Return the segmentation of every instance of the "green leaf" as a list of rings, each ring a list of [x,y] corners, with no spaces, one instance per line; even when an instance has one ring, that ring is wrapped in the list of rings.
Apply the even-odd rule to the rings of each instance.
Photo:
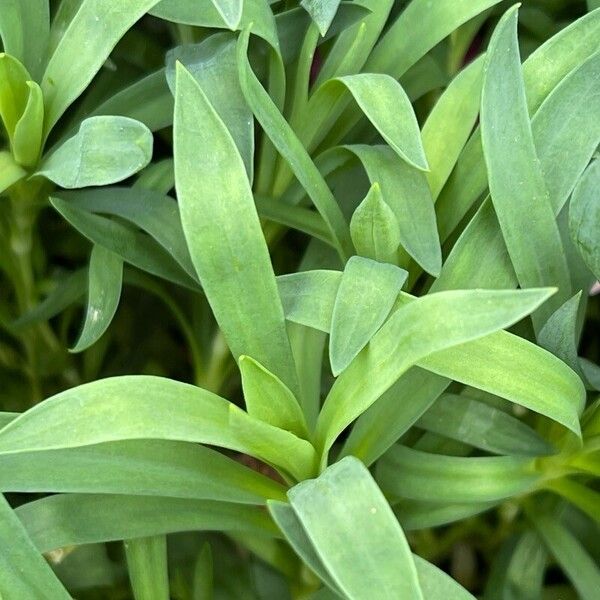
[[[337,376],[344,371],[380,328],[388,316],[408,275],[406,271],[393,265],[381,263],[365,258],[354,256],[347,262],[336,297],[332,315],[329,354],[333,375]]]
[[[427,177],[433,198],[437,198],[449,177],[463,148],[471,134],[479,113],[483,66],[483,56],[473,62],[456,76],[435,104],[424,125],[421,133],[425,154],[430,168]]]
[[[535,430],[505,412],[465,395],[443,394],[424,414],[415,425],[424,429],[496,454],[537,456],[551,452],[552,448]]]
[[[337,436],[384,393],[400,376],[419,361],[434,353],[482,337],[515,323],[540,305],[549,296],[549,291],[532,289],[514,292],[481,290],[444,292],[425,296],[397,310],[371,340],[367,348],[361,352],[334,384],[325,401],[317,427],[317,448],[323,452],[322,459],[326,459],[327,453]],[[433,328],[436,333],[435,337],[430,334]],[[444,319],[440,321],[439,314],[444,314]]]
[[[143,15],[157,4],[159,0],[123,0],[117,4],[107,3],[102,0],[83,0],[60,40],[49,61],[43,76],[41,85],[46,104],[45,127],[46,134],[50,131],[65,111],[82,93],[100,69],[117,43],[123,36]]]
[[[29,0],[25,2],[21,0],[3,0],[0,15],[0,36],[2,40],[4,51],[18,59],[27,69],[35,80],[40,77],[46,56],[50,24],[49,5],[48,0]]]
[[[238,531],[261,536],[277,536],[276,528],[262,507],[248,506],[205,500],[101,494],[62,494],[48,497],[22,505],[15,511],[39,552],[47,552],[58,548],[186,531]]]
[[[150,190],[144,190],[137,185],[132,188],[113,187],[102,189],[89,189],[71,192],[58,192],[58,197],[71,209],[119,217],[129,222],[147,233],[171,255],[190,277],[197,278],[185,240],[177,203],[167,196]]]
[[[571,237],[585,262],[596,278],[600,278],[600,244],[598,238],[598,230],[600,226],[600,202],[598,196],[598,190],[600,186],[600,160],[595,160],[585,171],[572,195],[569,211],[569,226]]]
[[[535,459],[528,457],[501,456],[495,457],[463,457],[447,456],[418,451],[401,445],[396,445],[388,451],[377,464],[377,480],[386,494],[418,501],[434,501],[442,503],[473,503],[490,502],[512,497],[532,490],[542,476],[534,471]]]
[[[489,502],[475,502],[455,503],[420,500],[394,499],[394,511],[405,531],[413,531],[437,527],[464,520],[482,513],[497,505],[499,501]]]
[[[174,22],[208,28],[214,28],[231,29],[214,5],[217,0],[162,0],[150,12],[155,16]],[[236,29],[242,30],[250,26],[252,33],[263,38],[275,49],[279,49],[279,44],[274,17],[267,0],[243,0],[241,17]],[[231,3],[240,0],[227,0]]]
[[[318,27],[321,36],[325,36],[335,16],[340,4],[340,0],[301,0],[300,4],[310,15],[312,19]]]
[[[27,493],[95,493],[128,494],[144,496],[162,496],[252,504],[263,504],[266,499],[285,499],[285,493],[281,485],[217,451],[200,445],[174,441],[141,439],[105,443],[80,447],[17,453],[0,457],[0,491]],[[7,419],[0,422],[3,427],[11,421]]]
[[[383,262],[395,263],[396,253],[401,241],[400,229],[395,215],[391,208],[387,205],[382,196],[380,187],[378,183],[374,183],[361,203],[354,212],[350,224],[350,229],[352,240],[357,251],[362,256]]]
[[[253,178],[254,148],[254,124],[252,113],[243,96],[238,77],[236,57],[236,37],[228,32],[211,36],[199,44],[179,46],[167,53],[166,60],[167,65],[166,76],[171,91],[175,93],[175,65],[179,60],[196,80],[214,109],[229,131],[243,160],[251,183]]]
[[[543,487],[559,495],[573,504],[598,524],[600,524],[600,493],[583,484],[568,478],[564,477],[550,480]]]
[[[150,130],[143,124],[127,117],[107,116],[98,116],[89,118],[82,122],[76,135],[70,138],[45,158],[36,174],[44,176],[65,188],[73,188],[106,185],[122,181],[145,167],[151,161],[153,140]]]
[[[426,271],[435,276],[439,274],[442,262],[439,238],[432,196],[428,184],[426,174],[408,165],[394,154],[390,148],[379,146],[353,145],[345,148],[358,157],[365,169],[371,183],[379,182],[383,199],[394,212],[400,231],[401,245]]]
[[[577,538],[554,517],[547,515],[538,514],[532,510],[527,513],[534,524],[538,533],[565,573],[580,596],[582,600],[594,600],[600,587],[600,570],[592,558],[586,551]]]
[[[41,89],[37,83],[28,80],[26,84],[29,89],[28,99],[21,116],[14,129],[13,142],[12,148],[16,161],[28,168],[34,167],[37,163],[41,151],[42,143],[44,112],[43,98]]]
[[[75,344],[71,349],[72,352],[80,352],[90,347],[105,333],[113,318],[118,306],[121,294],[123,271],[123,261],[119,256],[99,245],[94,245],[91,253],[88,276],[88,302],[82,330]]]
[[[59,198],[51,198],[51,204],[65,219],[83,235],[94,243],[102,246],[118,255],[125,261],[145,271],[194,290],[198,290],[199,286],[197,281],[191,278],[166,251],[148,236],[116,221],[76,208],[69,203]]]
[[[344,76],[332,81],[342,83],[352,95],[359,106],[366,116],[398,156],[409,165],[424,171],[428,171],[429,167],[423,146],[417,121],[410,100],[399,83],[393,78],[385,74],[369,73]]]
[[[171,158],[166,158],[149,164],[145,169],[141,171],[132,187],[138,189],[142,189],[157,192],[163,195],[167,195],[175,187],[174,170],[174,160]]]
[[[494,561],[486,587],[485,600],[504,600],[508,598],[523,600],[538,600],[542,594],[542,590],[547,560],[547,553],[544,545],[535,531],[527,530],[517,537],[509,538],[506,543],[501,546],[499,553]]]
[[[0,194],[2,193],[27,175],[27,172],[15,162],[11,154],[6,151],[0,151]]]
[[[87,268],[83,268],[71,273],[55,283],[55,287],[50,292],[40,303],[14,321],[11,326],[17,330],[42,321],[47,321],[61,312],[65,309],[73,304],[83,297],[86,291],[88,275]]]
[[[367,62],[365,69],[374,72],[385,72],[395,78],[399,78],[426,53],[461,25],[485,10],[499,3],[500,0],[440,0],[436,2],[435,11],[431,11],[431,6],[428,0],[413,0],[388,29],[375,48]]]
[[[297,400],[289,389],[283,382],[255,360],[247,356],[241,356],[239,363],[242,380],[242,385],[247,412],[253,417],[279,428],[290,431],[299,437],[307,438],[308,434],[305,420]]]
[[[356,459],[348,457],[324,471],[319,478],[300,483],[288,492],[291,505],[330,576],[347,598],[364,598],[375,592],[378,598],[423,598],[414,561],[404,534],[385,499],[366,468]],[[367,537],[362,534],[366,531],[370,532]]]
[[[69,600],[71,597],[53,573],[50,567],[35,547],[27,532],[4,497],[0,494],[0,546],[2,550],[0,557],[0,596],[7,598],[20,598],[24,600],[33,600],[46,597]]]
[[[314,469],[315,451],[311,445],[290,433],[263,423],[251,417],[231,403],[203,389],[171,380],[150,376],[126,376],[106,379],[79,386],[56,395],[31,409],[0,431],[0,454],[79,447],[111,441],[142,439],[157,439],[183,441],[220,446],[246,453],[281,467],[298,478],[306,477]],[[232,418],[238,426],[233,428]]]
[[[229,132],[195,79],[179,63],[177,70],[174,128],[176,184],[183,227],[192,259],[208,300],[236,361],[242,355],[252,356],[279,378],[294,392],[298,389],[297,376],[285,327],[284,316],[268,251],[255,208],[249,183],[242,160]],[[211,149],[203,154],[203,160],[198,161],[198,148]]]
[[[156,131],[172,125],[173,113],[173,97],[170,91],[165,78],[165,69],[160,69],[114,94],[94,110],[90,116],[109,115],[118,115],[134,119],[143,123],[152,131]]]
[[[4,427],[6,425],[12,421],[19,416],[20,413],[3,412],[0,412],[0,428]]]
[[[596,39],[600,31],[600,13],[592,13],[581,18],[559,32],[528,57],[522,67],[528,106],[531,115],[535,113],[532,125],[536,147],[549,190],[551,202],[565,203],[569,192],[562,197],[557,196],[553,181],[575,178],[570,185],[574,184],[584,167],[578,167],[581,153],[586,152],[589,142],[598,126],[593,118],[594,110],[588,110],[589,102],[595,102],[596,94],[587,95],[586,87],[597,78],[589,75],[575,76],[576,72],[597,52]],[[462,153],[454,174],[441,194],[437,205],[441,236],[444,241],[467,213],[469,209],[485,190],[488,184],[480,134],[477,130]],[[552,114],[552,133],[547,135],[550,144],[537,144],[538,137],[545,134],[538,130],[536,123],[538,118],[542,124]],[[547,118],[535,112],[554,89],[561,89],[547,108]],[[573,129],[564,126],[565,119],[570,119]],[[568,92],[572,82],[578,82],[572,92]],[[571,121],[577,114],[577,124]],[[561,210],[555,204],[555,213]]]
[[[534,315],[534,324],[538,332],[553,311],[567,298],[570,291],[570,281],[562,243],[534,145],[522,77],[517,37],[517,11],[514,7],[504,15],[493,34],[487,53],[481,105],[481,128],[484,154],[487,166],[490,191],[495,210],[519,283],[524,287],[555,285],[559,287],[559,295]]]
[[[29,90],[27,83],[31,78],[24,66],[15,58],[8,54],[0,53],[0,117],[8,134],[9,140],[13,139],[16,126],[26,107],[29,95]]]
[[[193,585],[193,600],[212,600],[214,591],[213,588],[213,560],[211,548],[207,541],[203,546],[194,566]]]
[[[342,277],[342,273],[338,271],[322,270],[306,271],[277,277],[277,283],[284,310],[286,319],[327,333],[331,331],[332,316],[335,302]]]
[[[280,154],[286,159],[298,180],[306,190],[316,208],[321,214],[328,227],[337,251],[341,258],[345,259],[353,254],[348,225],[332,193],[297,136],[279,111],[267,92],[262,86],[253,71],[248,60],[247,53],[249,31],[246,29],[238,41],[238,67],[241,86],[245,97],[256,117]]]
[[[154,536],[125,540],[124,545],[128,570],[133,594],[135,600],[169,600],[169,581],[167,561],[167,541],[165,535]]]
[[[406,374],[407,381],[400,381],[386,392],[361,420],[360,434],[355,443],[365,444],[374,452],[378,448],[375,458],[395,441],[395,422],[401,435],[430,406],[452,379],[499,396],[547,416],[581,436],[579,417],[585,405],[585,389],[580,379],[567,365],[550,353],[524,339],[506,332],[497,332],[484,338],[438,352],[419,361],[420,366],[430,371],[431,380],[414,369]],[[332,311],[341,278],[341,272],[321,270],[304,272],[278,277],[278,284],[287,319],[329,333]],[[415,299],[401,292],[399,299],[400,306]],[[413,398],[413,403],[401,403],[402,411],[398,405],[398,397]],[[362,453],[358,457],[370,465],[373,459]],[[445,384],[434,373],[448,378]],[[504,377],[509,370],[512,377]]]
[[[215,8],[216,8],[220,15],[231,30],[235,30],[237,29],[241,19],[244,0],[211,0]]]
[[[582,369],[581,369],[577,352],[577,331],[578,329],[577,322],[579,307],[581,299],[581,291],[566,302],[551,315],[540,332],[538,342],[543,347],[555,355],[568,365],[585,381]]]

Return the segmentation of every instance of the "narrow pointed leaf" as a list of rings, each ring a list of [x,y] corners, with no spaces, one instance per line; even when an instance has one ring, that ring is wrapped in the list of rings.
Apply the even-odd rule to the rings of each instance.
[[[96,214],[101,214],[120,217],[146,232],[158,242],[177,262],[191,277],[196,278],[195,272],[185,240],[177,203],[169,197],[151,190],[145,190],[136,185],[132,188],[125,188],[117,187],[93,189],[69,192],[60,192],[56,195],[72,209],[81,210]]]
[[[551,285],[559,286],[559,294],[533,317],[538,332],[547,318],[569,295],[570,283],[562,243],[534,145],[524,89],[517,40],[517,10],[513,7],[501,20],[492,37],[486,58],[481,110],[481,122],[482,138],[492,200],[512,262],[520,284],[524,287]]]
[[[241,157],[229,132],[195,79],[180,63],[177,67],[174,130],[176,184],[183,227],[193,262],[208,300],[236,360],[242,355],[252,356],[278,377],[293,391],[297,391],[297,379],[272,265],[255,208],[249,183]],[[205,148],[202,159],[198,162],[198,148]],[[240,302],[241,298],[247,298],[249,302]]]
[[[75,188],[104,185],[122,181],[145,167],[151,161],[153,140],[150,130],[140,122],[125,117],[107,116],[97,116],[83,121],[77,134],[66,141],[43,161],[37,174],[42,175],[65,188]]]
[[[310,15],[312,19],[318,27],[321,36],[325,36],[335,16],[340,4],[340,0],[301,0],[300,4]]]
[[[413,168],[397,157],[390,148],[379,146],[353,145],[346,148],[360,159],[372,184],[377,182],[380,186],[383,199],[394,212],[399,226],[401,245],[426,271],[435,276],[439,274],[442,262],[440,244],[433,201],[425,173]]]
[[[329,229],[332,239],[341,258],[348,258],[352,253],[352,244],[347,223],[331,191],[300,141],[254,73],[248,60],[247,53],[250,32],[246,29],[238,41],[238,67],[241,87],[245,97],[253,112],[274,145],[289,164],[294,174],[305,189],[317,209],[321,214]]]
[[[273,426],[290,431],[301,437],[307,438],[307,430],[305,420],[297,400],[284,383],[259,363],[250,357],[242,356],[239,363],[242,380],[242,384],[247,412],[252,416]]]
[[[214,6],[230,29],[236,30],[239,24],[242,15],[242,11],[244,0],[211,0]]]
[[[167,543],[165,534],[156,536],[137,538],[125,540],[124,545],[127,564],[134,600],[169,600],[169,581],[167,561]]]
[[[503,411],[464,395],[443,394],[427,412],[417,421],[416,426],[424,429],[471,445],[496,454],[537,456],[552,452],[552,447],[531,428],[527,425]]]
[[[244,504],[262,504],[268,498],[285,499],[284,489],[281,485],[215,450],[196,444],[172,441],[143,439],[98,444],[90,446],[5,455],[0,458],[0,492],[39,493],[102,493],[173,497],[223,501]],[[0,420],[2,427],[9,422]]]
[[[54,208],[74,227],[83,235],[94,243],[102,246],[118,255],[125,261],[147,272],[186,287],[197,290],[199,286],[197,280],[188,275],[180,265],[160,246],[148,236],[114,220],[82,210],[59,198],[52,198],[51,202]]]
[[[112,441],[143,439],[156,439],[193,442],[219,446],[243,452],[281,467],[299,478],[304,477],[314,469],[315,453],[312,445],[290,433],[260,422],[227,401],[203,389],[171,380],[149,376],[125,376],[96,381],[62,392],[31,409],[0,431],[0,453],[10,454],[25,451],[72,448]],[[232,427],[229,414],[232,412],[238,426]]]
[[[112,252],[98,245],[94,245],[91,253],[88,276],[88,303],[81,333],[71,351],[80,352],[90,347],[103,335],[109,326],[117,310],[121,294],[123,271],[123,260]]]
[[[396,445],[377,463],[377,480],[386,494],[421,501],[425,501],[434,499],[438,502],[470,503],[489,502],[511,497],[533,489],[542,476],[534,471],[534,459],[527,457],[502,456],[498,457],[464,457],[446,456],[418,451],[401,445]]]
[[[433,198],[437,198],[453,169],[463,148],[472,132],[479,112],[483,65],[483,59],[479,58],[472,63],[456,76],[436,103],[423,126],[422,135],[423,144],[430,170],[427,177]]]
[[[70,596],[59,581],[28,535],[25,529],[4,497],[0,493],[0,546],[3,550],[0,554],[0,596],[7,598],[16,597],[26,600],[33,600],[37,598],[51,597],[57,600],[70,600]]]
[[[324,404],[317,427],[317,441],[319,449],[323,451],[323,461],[337,436],[376,400],[405,372],[419,361],[436,352],[483,337],[518,321],[540,305],[553,291],[532,289],[515,292],[507,291],[465,291],[447,292],[425,296],[396,311],[334,384]],[[430,335],[433,327],[437,333],[434,337]],[[444,319],[440,321],[439,315],[444,314]]]
[[[27,83],[31,78],[24,66],[15,58],[8,54],[0,53],[0,117],[10,140],[12,140],[16,126],[26,106],[29,93],[29,89]]]
[[[400,229],[395,215],[391,208],[387,205],[382,196],[379,184],[374,182],[365,198],[353,213],[350,225],[350,230],[353,243],[359,255],[383,262],[395,263],[396,253],[401,241]]]
[[[583,259],[596,278],[600,278],[600,245],[598,233],[600,226],[600,198],[598,192],[600,188],[600,160],[595,160],[586,170],[572,195],[569,211],[569,225],[571,236]]]
[[[389,314],[408,275],[407,272],[393,265],[381,263],[361,257],[352,257],[346,265],[336,297],[332,317],[329,353],[333,375],[337,376],[347,367],[382,325]]]
[[[156,497],[152,498],[128,495],[95,494],[59,494],[22,505],[15,511],[39,551],[45,552],[64,547],[187,531],[238,531],[256,535],[277,536],[278,532],[263,508],[211,501]]]
[[[68,107],[84,90],[102,66],[110,53],[124,34],[149,10],[157,4],[159,0],[123,0],[117,4],[104,2],[104,0],[83,0],[66,29],[51,57],[44,73],[41,85],[46,103],[45,131],[49,132]]]

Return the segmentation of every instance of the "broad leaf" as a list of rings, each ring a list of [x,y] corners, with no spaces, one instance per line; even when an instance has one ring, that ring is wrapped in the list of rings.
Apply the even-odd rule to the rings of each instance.
[[[153,140],[150,130],[140,122],[125,117],[107,116],[96,116],[83,121],[76,135],[66,141],[44,159],[37,173],[46,177],[64,188],[75,188],[106,185],[122,181],[145,167],[151,161]]]
[[[316,479],[302,482],[288,492],[290,502],[316,552],[330,576],[346,597],[359,599],[374,593],[380,598],[423,598],[412,554],[402,531],[383,495],[366,468],[358,460],[349,457],[330,467]],[[370,532],[367,537],[361,534],[365,531]]]

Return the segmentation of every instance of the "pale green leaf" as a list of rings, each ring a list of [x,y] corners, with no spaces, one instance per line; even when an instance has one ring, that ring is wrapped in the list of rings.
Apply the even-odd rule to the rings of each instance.
[[[130,495],[92,494],[59,494],[22,505],[15,511],[38,550],[44,552],[64,547],[186,531],[238,531],[261,536],[278,536],[277,529],[262,507],[247,506],[214,501],[156,497],[150,498]]]
[[[3,550],[0,554],[0,596],[7,599],[12,598],[18,598],[24,600],[33,600],[50,597],[57,600],[69,600],[71,597],[53,573],[50,567],[34,545],[27,532],[4,497],[0,493],[0,546]]]
[[[90,117],[82,122],[77,134],[67,140],[44,159],[36,175],[43,175],[64,188],[75,188],[106,185],[122,181],[142,169],[150,162],[152,155],[153,139],[150,130],[143,124],[127,117],[107,116]]]
[[[423,598],[414,561],[404,534],[384,497],[366,468],[356,459],[348,457],[325,470],[317,479],[301,482],[288,492],[290,502],[316,552],[330,576],[347,598],[360,599],[375,593],[378,598]],[[362,534],[366,531],[370,532],[367,537]]]
[[[329,354],[333,376],[338,376],[368,343],[387,318],[408,275],[407,272],[391,264],[380,263],[366,258],[354,256],[346,264],[337,293],[332,314]]]
[[[353,214],[350,225],[351,236],[355,247],[359,255],[383,262],[395,263],[396,253],[401,241],[401,236],[398,222],[394,213],[384,200],[381,193],[381,189],[378,183],[374,183],[362,202],[356,209]]]
[[[503,16],[492,37],[486,57],[481,109],[481,131],[492,201],[519,283],[524,287],[554,285],[559,287],[559,294],[534,315],[534,324],[538,332],[549,316],[570,294],[570,282],[562,243],[534,144],[522,77],[517,37],[517,11],[514,7]]]
[[[26,171],[14,161],[14,159],[10,153],[6,151],[0,151],[0,194],[2,193],[27,175]]]
[[[532,490],[542,476],[534,471],[535,459],[528,457],[499,456],[493,457],[463,457],[447,456],[418,451],[401,445],[396,445],[388,451],[377,464],[377,480],[386,494],[419,501],[429,501],[433,499],[437,502],[452,503],[473,503],[490,502],[512,497]]]
[[[317,427],[317,437],[318,449],[323,452],[322,460],[326,459],[327,453],[337,436],[384,393],[403,373],[430,354],[483,337],[518,321],[540,305],[553,291],[532,289],[514,292],[482,290],[445,292],[422,297],[396,311],[372,339],[367,348],[363,350],[336,381],[325,401]],[[430,335],[433,328],[436,335]]]
[[[41,89],[37,83],[28,80],[26,83],[29,89],[28,99],[21,116],[14,129],[13,143],[12,148],[16,161],[28,168],[34,167],[37,163],[41,151],[42,143],[44,112],[43,98]]]
[[[106,2],[102,0],[83,0],[57,45],[49,61],[43,76],[41,85],[46,103],[45,130],[47,134],[65,111],[90,83],[122,36],[149,10],[157,4],[159,0],[122,0],[118,3]]]
[[[318,27],[321,36],[325,36],[335,16],[340,4],[340,0],[301,0],[300,4],[310,15],[312,19]]]
[[[243,452],[279,466],[300,479],[309,475],[314,470],[315,452],[311,445],[290,433],[260,422],[227,401],[203,389],[171,380],[150,376],[126,376],[105,379],[79,386],[56,395],[31,409],[0,431],[0,454],[11,454],[19,452],[71,448],[121,440],[154,439],[185,441],[219,446]],[[235,418],[237,426],[232,428],[230,418]]]
[[[208,300],[236,361],[242,355],[252,356],[278,377],[293,391],[297,390],[297,378],[269,254],[254,205],[250,186],[241,157],[225,125],[192,75],[179,63],[177,70],[174,128],[176,184],[183,228],[193,262]],[[203,149],[202,158],[198,160],[199,149]],[[244,297],[249,301],[241,302]]]
[[[297,400],[289,389],[281,380],[271,373],[262,365],[250,357],[241,355],[239,364],[242,380],[242,385],[247,412],[252,416],[273,426],[293,432],[300,437],[307,438],[308,436],[305,420]]]

